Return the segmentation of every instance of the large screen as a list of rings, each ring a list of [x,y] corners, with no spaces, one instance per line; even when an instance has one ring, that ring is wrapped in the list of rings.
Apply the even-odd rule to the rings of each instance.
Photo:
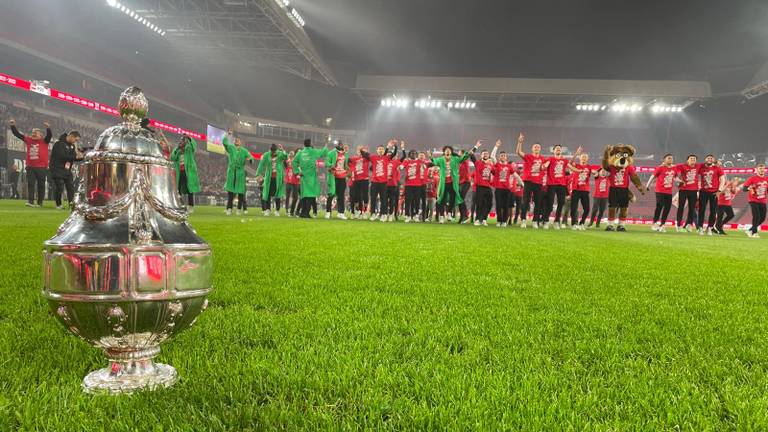
[[[222,141],[227,131],[217,128],[211,125],[207,125],[207,151],[221,154],[225,154],[225,150],[222,144]]]

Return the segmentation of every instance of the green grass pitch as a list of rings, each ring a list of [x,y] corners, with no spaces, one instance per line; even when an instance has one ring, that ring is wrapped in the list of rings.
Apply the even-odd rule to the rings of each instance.
[[[0,430],[110,431],[311,429],[474,430],[666,430],[768,430],[768,298],[768,239],[750,239],[736,231],[726,238],[671,233],[655,234],[646,227],[630,227],[627,233],[519,230],[508,228],[275,218],[224,216],[221,208],[200,208],[191,218],[192,225],[212,246],[215,258],[214,294],[195,326],[164,346],[159,360],[177,367],[181,379],[172,389],[118,397],[85,395],[79,387],[85,373],[107,365],[100,352],[68,334],[55,320],[41,296],[41,246],[66,216],[53,208],[27,209],[19,202],[2,201],[0,213]]]

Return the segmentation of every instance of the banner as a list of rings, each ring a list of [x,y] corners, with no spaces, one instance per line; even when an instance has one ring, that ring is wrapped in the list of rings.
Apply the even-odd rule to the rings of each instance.
[[[22,153],[26,152],[26,144],[21,140],[14,136],[12,132],[11,132],[9,128],[6,132],[6,149],[13,151],[22,152]]]
[[[207,125],[207,151],[220,154],[226,154],[225,150],[222,144],[222,141],[227,131],[217,128],[211,125]]]

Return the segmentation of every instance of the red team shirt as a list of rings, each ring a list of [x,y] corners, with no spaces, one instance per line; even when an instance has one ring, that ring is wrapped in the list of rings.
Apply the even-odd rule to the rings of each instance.
[[[494,177],[494,181],[493,185],[495,188],[510,189],[511,185],[512,178],[512,174],[516,169],[516,164],[508,162],[505,163],[501,162],[497,162],[494,166],[493,171]]]
[[[475,161],[475,185],[477,186],[492,187],[493,178],[494,164],[489,158],[487,161],[479,160]]]
[[[392,159],[388,165],[388,177],[387,186],[397,186],[399,183],[401,175],[399,168],[401,164],[400,159]]]
[[[655,192],[671,195],[673,192],[674,180],[678,171],[676,167],[668,167],[663,165],[656,168],[653,174],[656,178],[655,185]]]
[[[430,181],[429,170],[427,164],[428,166],[429,161],[425,160],[419,160],[423,165],[422,164],[421,180],[419,184],[423,186],[427,185]]]
[[[353,181],[361,181],[369,179],[369,173],[370,161],[361,156],[357,155],[349,158],[349,166],[352,171],[352,177]]]
[[[286,182],[287,184],[298,185],[300,184],[300,180],[296,175],[295,177],[291,162],[289,162],[285,170],[285,174]]]
[[[634,166],[631,165],[626,168],[621,169],[614,167],[610,167],[609,184],[610,187],[627,189],[629,187],[630,179],[631,175],[635,174],[636,170]]]
[[[568,164],[568,160],[564,158],[557,158],[553,156],[548,158],[549,164],[547,171],[547,185],[560,185],[564,186],[567,184],[568,176],[566,173]]]
[[[592,175],[592,171],[599,168],[593,165],[588,165],[576,164],[575,167],[582,171],[576,172],[572,175],[573,181],[572,188],[576,191],[583,191],[590,192],[590,180]]]
[[[462,184],[470,182],[470,160],[466,160],[460,164],[459,169],[459,183]]]
[[[679,186],[679,190],[684,191],[699,191],[698,173],[700,165],[698,164],[691,166],[687,164],[680,164],[675,167],[677,173],[683,183]]]
[[[717,202],[718,206],[732,206],[732,201],[738,193],[739,189],[735,187],[726,187],[723,191],[723,193],[718,196],[718,200]]]
[[[723,169],[716,165],[707,166],[706,164],[702,164],[698,171],[700,177],[701,187],[701,191],[713,193],[719,191],[720,187],[720,178],[724,173]]]
[[[765,204],[767,203],[768,181],[768,177],[764,176],[762,177],[755,175],[747,180],[743,185],[744,189],[754,185],[754,192],[749,190],[748,195],[748,201],[754,203],[758,203]]]
[[[535,157],[533,154],[526,154],[523,158],[523,168],[524,166],[522,180],[538,184],[542,184],[542,182],[544,171],[542,166],[546,159],[546,158],[540,155]]]
[[[406,159],[401,162],[405,176],[405,186],[422,186],[422,179],[425,174],[427,170],[426,163],[417,159],[415,160]]]
[[[338,152],[336,162],[333,168],[333,173],[335,178],[339,179],[347,177],[347,171],[344,167],[345,161],[347,157],[346,153]]]
[[[595,198],[608,198],[609,193],[609,189],[610,177],[608,176],[604,177],[597,175],[594,184],[595,184],[594,195]]]
[[[387,183],[388,179],[387,169],[390,159],[391,159],[389,155],[384,155],[382,156],[376,155],[369,156],[372,169],[372,174],[371,183]]]

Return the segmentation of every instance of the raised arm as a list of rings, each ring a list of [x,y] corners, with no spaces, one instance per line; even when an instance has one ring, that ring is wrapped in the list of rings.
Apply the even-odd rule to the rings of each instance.
[[[521,158],[525,158],[525,154],[522,149],[525,137],[523,133],[521,132],[517,140],[516,151],[517,155]]]
[[[490,158],[495,164],[497,160],[496,158],[497,152],[500,147],[502,143],[501,139],[498,139],[495,144],[493,149],[492,150],[490,156]]]
[[[21,140],[25,140],[25,136],[19,132],[15,125],[15,120],[11,119],[9,122],[10,128],[13,135],[17,138]]]
[[[46,134],[44,138],[45,143],[49,144],[52,138],[52,131],[51,131],[49,123],[45,122],[44,121],[44,125],[46,129]]]

